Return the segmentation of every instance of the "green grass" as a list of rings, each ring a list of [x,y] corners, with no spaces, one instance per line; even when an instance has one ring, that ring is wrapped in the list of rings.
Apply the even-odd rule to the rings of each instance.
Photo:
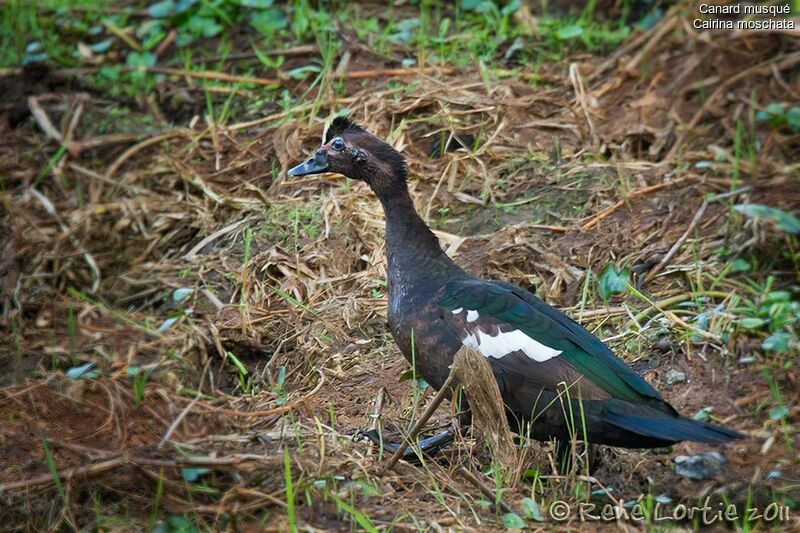
[[[287,506],[287,516],[289,528],[293,533],[298,530],[296,519],[295,500],[290,457],[288,448],[284,448],[284,478],[286,495],[285,495]]]
[[[92,47],[100,57],[109,51],[121,54],[122,63],[104,62],[95,78],[96,84],[111,94],[127,94],[132,96],[153,90],[154,83],[164,76],[148,74],[136,68],[175,63],[193,70],[215,69],[219,64],[207,64],[203,58],[212,55],[224,57],[232,51],[231,30],[246,27],[251,34],[250,45],[255,54],[254,61],[239,61],[234,64],[242,75],[256,75],[257,66],[278,69],[285,60],[279,55],[270,57],[263,52],[276,49],[276,43],[288,47],[314,40],[320,52],[320,58],[286,73],[291,78],[310,80],[307,91],[319,87],[314,105],[303,115],[314,116],[320,107],[322,97],[331,90],[340,91],[343,85],[331,82],[331,74],[342,45],[334,32],[337,23],[351,25],[358,36],[379,54],[388,57],[400,47],[408,51],[404,65],[429,64],[468,66],[493,60],[501,50],[516,38],[534,39],[534,47],[518,47],[522,65],[534,72],[544,56],[557,58],[577,49],[595,50],[616,45],[631,29],[623,21],[601,21],[595,17],[592,3],[579,15],[545,14],[533,30],[521,27],[516,16],[519,6],[517,1],[501,4],[493,1],[463,2],[445,5],[424,0],[417,3],[417,13],[386,18],[367,16],[358,4],[338,2],[318,7],[305,0],[262,8],[249,7],[239,0],[201,0],[181,10],[175,2],[149,2],[149,17],[142,20],[121,12],[108,13],[101,10],[109,5],[99,0],[43,0],[37,3],[24,0],[9,0],[8,8],[3,11],[0,67],[18,66],[26,59],[42,59],[64,66],[77,66],[83,61],[76,50],[79,41]],[[157,58],[154,53],[169,32],[177,31],[178,56]],[[209,39],[217,39],[216,50],[209,51],[197,45]],[[273,100],[282,90],[257,90]],[[30,43],[38,43],[38,50],[25,52]],[[63,8],[81,6],[83,11],[69,11]],[[128,33],[123,30],[132,25],[136,31]]]
[[[319,215],[321,206],[313,202],[309,202],[302,206],[294,206],[278,202],[274,202],[263,215],[264,224],[258,232],[271,242],[286,248],[292,247],[296,254],[303,240],[318,238],[323,226],[323,221]]]
[[[249,382],[248,378],[249,372],[244,364],[231,352],[227,351],[224,358],[228,359],[233,364],[237,371],[238,379],[238,385],[241,393],[246,395],[249,391]]]
[[[335,501],[339,509],[351,517],[352,521],[359,525],[363,530],[372,533],[376,533],[379,531],[365,513],[357,509],[333,493],[330,493],[330,497]]]
[[[18,67],[25,61],[36,61],[45,59],[61,66],[76,66],[78,62],[77,57],[77,36],[93,34],[102,17],[102,9],[107,7],[108,3],[102,0],[5,0],[0,25],[0,68]]]
[[[69,508],[69,502],[60,476],[54,455],[43,433],[40,430],[38,431],[48,469],[51,476],[57,492],[62,500],[65,508]]]
[[[68,287],[67,291],[69,295],[86,303],[94,305],[103,312],[111,316],[120,322],[140,331],[156,337],[163,337],[162,333],[147,324],[143,324],[133,319],[125,313],[109,306],[99,300],[89,296],[78,290],[73,287]]]
[[[134,405],[138,407],[144,399],[145,393],[145,387],[149,378],[149,372],[138,368],[132,377],[132,383],[134,395]]]
[[[18,67],[22,62],[28,42],[29,36],[36,35],[39,31],[36,6],[25,0],[11,0],[2,11],[2,20],[0,20],[0,68]]]
[[[77,322],[73,306],[70,302],[67,309],[67,318],[68,340],[68,349],[72,360],[72,364],[75,364],[77,353]]]

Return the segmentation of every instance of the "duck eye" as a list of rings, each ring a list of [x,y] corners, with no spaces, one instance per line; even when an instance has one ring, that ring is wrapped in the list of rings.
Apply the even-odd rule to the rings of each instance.
[[[342,139],[338,138],[334,139],[331,145],[333,149],[337,151],[341,151],[345,149],[345,144]]]

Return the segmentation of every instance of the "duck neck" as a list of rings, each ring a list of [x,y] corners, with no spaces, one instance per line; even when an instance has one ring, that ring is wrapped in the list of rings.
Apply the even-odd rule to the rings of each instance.
[[[461,271],[443,251],[437,238],[419,215],[414,207],[413,202],[406,186],[402,184],[391,191],[376,191],[384,209],[386,221],[386,242],[388,266],[389,287],[391,293],[393,286],[410,284],[419,286],[445,278],[455,271]]]

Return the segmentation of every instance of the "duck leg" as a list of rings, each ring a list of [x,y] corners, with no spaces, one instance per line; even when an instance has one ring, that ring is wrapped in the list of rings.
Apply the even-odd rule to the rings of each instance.
[[[425,456],[434,456],[443,448],[454,441],[454,434],[453,430],[448,430],[420,440],[418,444],[419,449]],[[360,431],[355,435],[354,440],[357,440],[365,438],[369,440],[375,445],[381,447],[390,453],[395,454],[401,448],[401,444],[384,441],[377,430],[370,430],[368,431]],[[406,445],[398,458],[411,462],[419,463],[419,458],[414,448]]]
[[[407,439],[400,443],[397,449],[387,463],[382,471],[384,474],[393,468],[405,453],[411,441],[413,441],[436,410],[450,392],[451,388],[456,380],[454,372],[451,370],[447,378],[434,397],[411,429]]]
[[[392,456],[385,466],[382,472],[385,473],[392,469],[401,458],[416,457],[416,453],[408,449],[411,442],[415,440],[417,436],[447,395],[455,380],[455,374],[451,371],[444,383],[410,430],[407,438],[395,446]],[[454,439],[453,433],[447,436],[448,432],[420,441],[421,448],[424,443],[423,451],[431,449],[434,453]],[[357,435],[369,438],[373,443],[382,444],[382,440],[375,430],[362,432]]]
[[[558,472],[562,475],[566,475],[570,473],[572,469],[575,457],[572,452],[572,441],[560,439],[556,441],[556,457]],[[588,469],[590,473],[596,468],[597,457],[597,446],[590,443],[578,442],[576,452],[577,456],[583,456],[588,465]]]

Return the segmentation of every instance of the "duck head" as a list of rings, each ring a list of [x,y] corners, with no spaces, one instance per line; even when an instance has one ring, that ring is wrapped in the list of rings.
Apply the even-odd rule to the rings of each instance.
[[[405,188],[405,182],[407,173],[405,160],[403,156],[387,143],[373,135],[345,117],[336,117],[328,129],[323,143],[312,156],[302,163],[290,169],[287,173],[291,178],[329,172],[341,174],[349,178],[366,182],[380,197],[399,187]]]

